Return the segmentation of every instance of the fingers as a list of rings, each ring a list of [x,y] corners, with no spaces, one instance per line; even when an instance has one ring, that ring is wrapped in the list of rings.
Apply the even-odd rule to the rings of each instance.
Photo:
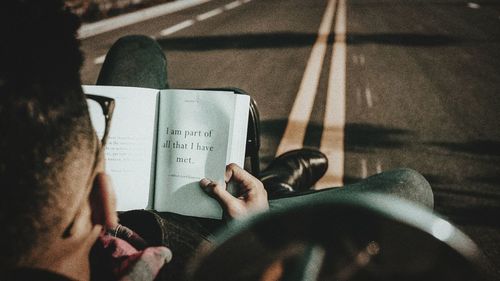
[[[262,184],[259,180],[237,165],[235,164],[230,164],[226,167],[225,182],[218,182],[212,181],[208,179],[202,179],[200,182],[200,186],[213,197],[218,200],[221,205],[226,211],[230,218],[242,218],[250,214],[264,211],[268,209],[267,193]],[[225,183],[231,181],[237,183],[240,189],[239,197],[237,198],[227,191]]]
[[[245,188],[250,189],[262,183],[259,180],[249,173],[237,165],[237,164],[232,163],[226,166],[225,180],[227,184],[231,179],[232,180],[244,186]]]
[[[267,198],[267,193],[261,181],[237,165],[233,163],[226,166],[225,181],[232,180],[239,184],[242,189],[242,194],[244,194],[244,197],[249,197],[250,201],[256,196],[262,195]]]
[[[200,185],[204,190],[206,192],[214,197],[224,206],[228,206],[235,202],[236,198],[231,195],[226,189],[226,185],[218,182],[212,181],[206,178],[205,178],[200,181]]]
[[[154,247],[160,250],[160,254],[164,259],[165,263],[169,263],[172,259],[173,255],[171,250],[169,248],[165,247]]]
[[[141,255],[141,260],[143,260],[148,266],[149,273],[153,276],[156,276],[160,270],[163,266],[171,261],[173,256],[172,252],[169,248],[161,246],[155,247],[149,247],[144,250]],[[143,270],[143,267],[133,266],[129,269],[132,270],[130,276],[144,276],[142,272],[141,273],[137,272],[137,274],[133,275],[134,271]]]

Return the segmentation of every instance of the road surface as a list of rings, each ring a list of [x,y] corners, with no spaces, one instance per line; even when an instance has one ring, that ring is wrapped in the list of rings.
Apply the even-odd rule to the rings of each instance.
[[[316,188],[348,184],[382,171],[399,167],[409,167],[421,172],[430,182],[434,190],[436,210],[447,216],[475,240],[491,262],[487,267],[498,277],[500,273],[500,119],[500,1],[416,1],[394,0],[378,1],[344,0],[213,0],[196,6],[82,39],[82,47],[87,60],[82,71],[83,83],[94,83],[106,52],[116,39],[126,34],[143,34],[155,37],[165,51],[168,61],[169,84],[175,88],[239,87],[249,92],[258,103],[262,121],[262,137],[261,162],[264,167],[277,153],[302,146],[318,147],[329,154],[331,167],[326,178]]]

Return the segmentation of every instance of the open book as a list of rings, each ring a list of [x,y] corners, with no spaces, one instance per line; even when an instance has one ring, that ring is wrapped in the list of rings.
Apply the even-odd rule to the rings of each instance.
[[[115,99],[115,107],[105,152],[107,174],[111,176],[117,197],[117,209],[121,211],[146,208],[206,218],[222,218],[222,210],[217,201],[205,194],[198,184],[199,180],[206,177],[219,182],[224,180],[225,166],[231,162],[243,166],[245,152],[249,105],[250,100],[249,96],[236,94],[229,91],[181,90],[172,89],[162,90],[128,87],[102,86],[82,86],[85,93],[110,97]],[[101,108],[89,104],[89,109],[96,131],[105,129],[95,121],[95,116],[102,115]]]

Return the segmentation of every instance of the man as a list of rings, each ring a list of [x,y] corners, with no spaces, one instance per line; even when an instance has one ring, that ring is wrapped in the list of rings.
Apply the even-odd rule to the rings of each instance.
[[[114,194],[103,172],[102,150],[93,130],[88,114],[85,99],[80,88],[79,70],[82,62],[75,33],[79,25],[77,18],[63,9],[59,1],[6,1],[1,9],[3,43],[1,47],[0,82],[0,126],[2,133],[0,140],[0,184],[1,188],[0,221],[2,225],[0,267],[1,272],[17,267],[36,268],[58,273],[74,279],[89,279],[90,271],[88,255],[91,248],[104,228],[116,226],[117,220],[114,205]]]
[[[162,266],[182,254],[173,247],[171,252],[167,247],[134,247],[122,240],[105,235],[106,230],[118,230],[113,188],[104,172],[103,141],[96,136],[91,124],[79,77],[82,58],[75,35],[79,25],[78,19],[64,8],[61,1],[12,0],[1,4],[0,13],[2,41],[0,45],[0,222],[2,229],[0,236],[0,279],[21,279],[81,280],[98,279],[150,280],[155,277]],[[128,37],[119,41],[109,53],[98,80],[99,84],[142,86],[157,88],[166,88],[166,61],[162,51],[153,40],[146,37]],[[301,198],[314,197],[315,193],[297,197],[283,198],[268,202],[265,190],[261,182],[236,165],[228,165],[226,172],[226,181],[236,180],[247,195],[237,198],[226,192],[224,184],[201,178],[200,185],[219,201],[230,218],[240,218],[272,208],[277,209]],[[322,155],[294,153],[278,159],[264,173],[264,183],[269,190],[297,188],[306,184],[312,185],[324,172],[326,165]],[[384,186],[384,191],[432,205],[432,194],[427,182],[417,173],[407,170],[398,170],[358,184],[357,189],[362,191]],[[320,192],[322,197],[334,196],[334,192]],[[102,253],[109,254],[107,263],[102,263]],[[290,177],[298,168],[302,171],[298,176]],[[409,186],[418,189],[406,192]],[[302,180],[305,174],[309,175],[307,180]],[[95,255],[98,262],[91,263]]]

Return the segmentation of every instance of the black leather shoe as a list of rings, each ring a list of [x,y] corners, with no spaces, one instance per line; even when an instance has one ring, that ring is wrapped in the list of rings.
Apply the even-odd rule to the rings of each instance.
[[[274,159],[268,167],[260,173],[260,178],[268,194],[269,199],[279,198],[292,192],[309,190],[326,172],[328,165],[328,159],[323,153],[316,149],[302,148],[304,149],[293,150],[283,154]]]

